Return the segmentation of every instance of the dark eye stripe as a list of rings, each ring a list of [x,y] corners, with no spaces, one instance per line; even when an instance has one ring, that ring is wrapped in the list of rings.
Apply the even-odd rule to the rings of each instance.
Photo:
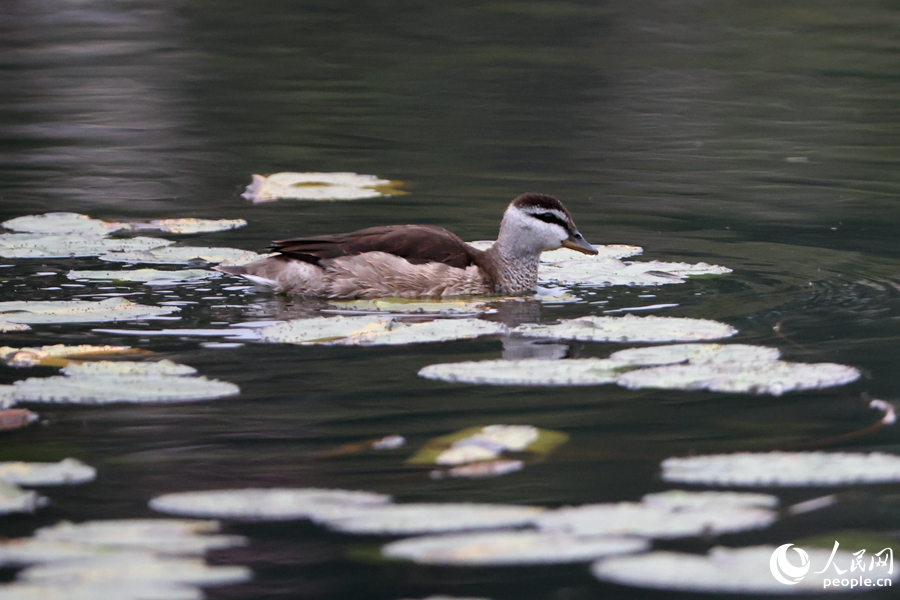
[[[539,220],[549,223],[556,224],[568,230],[568,224],[558,216],[556,214],[548,212],[542,213],[533,213],[530,215]]]

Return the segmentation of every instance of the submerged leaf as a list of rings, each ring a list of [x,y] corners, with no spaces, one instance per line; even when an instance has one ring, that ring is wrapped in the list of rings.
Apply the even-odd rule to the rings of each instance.
[[[146,282],[161,281],[174,282],[189,281],[219,277],[221,274],[217,272],[203,269],[188,269],[176,271],[162,271],[155,269],[144,268],[146,269],[120,270],[115,271],[109,270],[72,270],[67,273],[68,278],[74,280],[105,280],[135,282]]]
[[[266,327],[259,331],[263,340],[277,343],[343,345],[386,345],[449,341],[502,333],[506,330],[503,324],[474,318],[444,319],[421,322],[409,322],[386,317],[368,316],[337,316],[298,319]]]
[[[518,326],[511,331],[522,336],[558,339],[570,339],[582,341],[615,342],[650,342],[699,341],[726,338],[736,334],[737,330],[728,325],[710,320],[700,319],[626,315],[621,317],[607,317],[589,316],[568,320],[562,320],[556,325],[526,324]]]
[[[532,531],[499,531],[495,532],[429,536],[403,539],[386,545],[382,548],[383,557],[394,559],[405,559],[420,564],[464,566],[496,566],[585,562],[605,556],[643,551],[650,546],[646,540],[634,538],[598,537],[581,537],[562,534],[550,534]]]
[[[474,427],[433,439],[420,449],[414,456],[406,461],[410,464],[428,464],[459,465],[479,461],[491,461],[505,452],[528,452],[540,457],[547,454],[568,440],[568,435],[561,432],[539,429],[531,426],[513,425],[490,425]]]
[[[318,511],[346,507],[351,508],[391,503],[391,496],[369,492],[310,488],[277,488],[265,489],[249,488],[244,489],[173,493],[155,497],[149,503],[150,508],[163,513],[199,517],[210,517],[249,520],[284,520],[307,519]]]
[[[131,348],[127,346],[101,346],[85,345],[69,346],[61,344],[32,348],[27,347],[17,348],[4,346],[0,348],[0,360],[9,366],[16,367],[32,367],[37,365],[46,366],[64,366],[73,358],[82,358],[99,355],[129,353],[141,353],[146,351]]]
[[[771,452],[767,453],[741,453],[668,458],[662,462],[662,478],[667,481],[707,485],[769,487],[793,486],[834,486],[884,483],[900,481],[900,456],[875,452],[869,454],[842,452]]]
[[[631,389],[653,388],[660,389],[705,390],[719,392],[781,395],[786,392],[819,389],[848,384],[858,379],[861,374],[856,368],[830,363],[794,363],[772,360],[760,360],[755,362],[707,362],[698,364],[670,365],[635,370],[624,374],[618,379],[618,384]]]
[[[803,562],[811,568],[801,570],[800,577],[792,577],[793,584],[787,585],[776,580],[770,567],[776,548],[772,546],[756,546],[734,549],[715,546],[707,555],[670,552],[655,552],[641,555],[609,558],[593,563],[592,573],[600,580],[628,586],[683,592],[746,594],[788,594],[851,591],[850,587],[829,587],[824,584],[836,577],[834,570],[826,568],[831,564],[844,565],[842,572],[856,559],[850,552],[838,551],[830,558],[831,551],[812,548],[804,551],[807,555]],[[863,579],[885,577],[895,581],[900,573],[872,575],[866,573]],[[866,591],[864,587],[852,591]],[[823,569],[817,572],[814,567]]]
[[[610,360],[592,359],[547,360],[537,359],[505,360],[489,360],[429,365],[421,369],[418,374],[423,378],[459,383],[465,383],[485,385],[534,385],[556,386],[597,385],[614,383],[624,365]]]
[[[139,319],[169,314],[179,311],[178,307],[166,306],[147,306],[135,303],[121,297],[117,297],[96,302],[92,301],[20,301],[0,302],[0,320],[14,323],[33,324],[99,322],[110,322]]]
[[[347,172],[339,173],[301,173],[283,172],[265,176],[254,174],[251,183],[241,197],[256,203],[268,202],[280,199],[315,200],[354,200],[394,195],[404,193],[397,189],[399,182],[382,179],[371,175],[362,175]]]
[[[0,463],[0,480],[10,484],[26,486],[73,485],[93,481],[96,477],[96,469],[85,464],[75,458],[67,458],[57,463],[1,462]]]

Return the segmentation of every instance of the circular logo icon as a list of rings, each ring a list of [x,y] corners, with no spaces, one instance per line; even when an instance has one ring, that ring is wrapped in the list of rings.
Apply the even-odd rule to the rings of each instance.
[[[775,579],[781,583],[788,585],[794,585],[800,582],[810,569],[809,558],[807,553],[800,548],[793,548],[800,558],[800,565],[796,566],[789,562],[786,552],[794,545],[789,543],[778,547],[773,553],[770,560],[770,570]]]

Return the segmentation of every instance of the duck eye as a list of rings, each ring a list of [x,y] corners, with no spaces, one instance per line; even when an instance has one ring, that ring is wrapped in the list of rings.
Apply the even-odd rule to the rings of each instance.
[[[564,228],[567,228],[566,225],[560,217],[553,213],[546,212],[531,215],[535,218],[544,222],[558,225]]]

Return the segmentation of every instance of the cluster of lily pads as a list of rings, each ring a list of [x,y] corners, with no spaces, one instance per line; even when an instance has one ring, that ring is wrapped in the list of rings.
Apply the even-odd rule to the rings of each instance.
[[[8,462],[0,462],[0,515],[14,513],[32,513],[47,504],[47,499],[33,491],[22,488],[79,484],[95,480],[97,470],[73,458],[67,458],[57,463],[43,463],[12,461]]]

